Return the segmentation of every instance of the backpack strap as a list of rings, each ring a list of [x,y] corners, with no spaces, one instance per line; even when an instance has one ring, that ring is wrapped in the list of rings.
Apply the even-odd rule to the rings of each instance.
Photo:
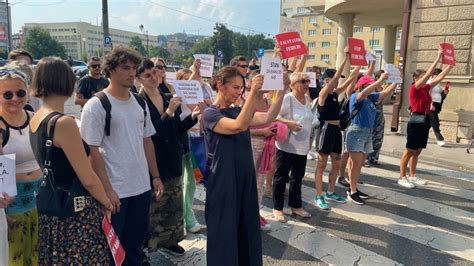
[[[51,146],[52,148],[55,133],[55,129],[56,123],[59,118],[63,116],[64,115],[60,113],[56,113],[47,121],[46,120],[46,125],[47,125],[50,120],[51,121],[50,126],[48,137],[45,143],[46,148],[45,149],[45,155],[44,166],[48,168],[51,166],[51,160],[50,162],[51,156]]]
[[[106,136],[110,136],[111,116],[111,109],[112,107],[110,102],[106,94],[102,91],[99,92],[94,95],[100,100],[100,101],[103,107],[106,112],[105,121],[105,128],[104,128]]]
[[[131,92],[133,93],[132,94],[135,98],[143,110],[145,120],[144,118],[144,127],[146,127],[146,119],[147,115],[146,108],[146,102],[144,98],[136,93]]]

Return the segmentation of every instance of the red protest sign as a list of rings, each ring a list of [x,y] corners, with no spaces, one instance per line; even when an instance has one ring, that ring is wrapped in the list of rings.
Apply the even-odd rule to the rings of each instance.
[[[350,55],[350,61],[351,65],[358,66],[367,66],[365,45],[363,40],[354,38],[348,38],[348,42]]]
[[[307,50],[305,45],[302,40],[299,33],[297,32],[285,32],[287,33],[282,33],[275,35],[275,37],[281,49],[282,57],[284,59],[285,59],[302,55],[306,54]]]
[[[125,252],[111,224],[108,219],[104,216],[102,223],[102,227],[112,254],[116,265],[121,266],[124,260],[125,256]]]
[[[455,60],[454,47],[452,44],[448,43],[440,43],[440,46],[443,51],[442,62],[442,64],[453,65],[454,67],[455,63]]]

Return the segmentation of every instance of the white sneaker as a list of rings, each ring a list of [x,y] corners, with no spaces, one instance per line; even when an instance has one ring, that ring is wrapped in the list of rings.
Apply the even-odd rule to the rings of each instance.
[[[186,230],[191,233],[197,233],[201,230],[201,226],[198,222],[196,225],[190,228],[187,228]]]
[[[402,178],[404,179],[400,179],[396,182],[401,186],[407,188],[415,188],[415,185],[408,180],[407,178]]]
[[[446,144],[444,140],[440,140],[442,141],[437,141],[437,144],[441,147],[445,146],[445,144]]]
[[[317,158],[317,153],[313,152],[314,151],[309,151],[308,156],[309,154],[310,160],[316,160]]]
[[[407,178],[409,182],[413,183],[417,185],[426,185],[428,182],[424,179],[420,178],[416,176],[408,176]]]

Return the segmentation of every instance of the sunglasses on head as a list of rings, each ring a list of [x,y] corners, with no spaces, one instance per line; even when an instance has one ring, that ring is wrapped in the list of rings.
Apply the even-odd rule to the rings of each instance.
[[[164,65],[157,65],[154,67],[160,70],[166,70],[166,66]]]
[[[94,64],[89,66],[94,69],[99,68],[100,68],[100,64]]]
[[[17,93],[11,92],[13,91],[7,91],[3,93],[3,98],[6,100],[10,100],[14,97],[14,93],[19,98],[21,98],[25,97],[27,93],[26,90],[22,89],[17,91],[15,92]]]
[[[298,81],[301,82],[299,83],[306,84],[304,83],[309,84],[311,81],[309,79],[303,79]]]

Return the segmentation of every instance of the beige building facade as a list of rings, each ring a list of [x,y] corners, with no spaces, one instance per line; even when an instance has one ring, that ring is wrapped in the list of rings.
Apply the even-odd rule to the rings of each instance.
[[[23,30],[25,36],[28,28],[36,27],[40,27],[48,30],[51,36],[62,44],[63,44],[66,49],[66,54],[74,59],[81,59],[83,54],[88,57],[101,55],[103,54],[104,40],[102,27],[85,22],[71,22],[67,23],[25,23]],[[147,41],[149,47],[157,46],[157,35],[148,35],[141,33],[133,32],[110,28],[109,31],[113,45],[123,44],[128,45],[133,37],[136,36],[140,37],[145,48],[147,47]]]

